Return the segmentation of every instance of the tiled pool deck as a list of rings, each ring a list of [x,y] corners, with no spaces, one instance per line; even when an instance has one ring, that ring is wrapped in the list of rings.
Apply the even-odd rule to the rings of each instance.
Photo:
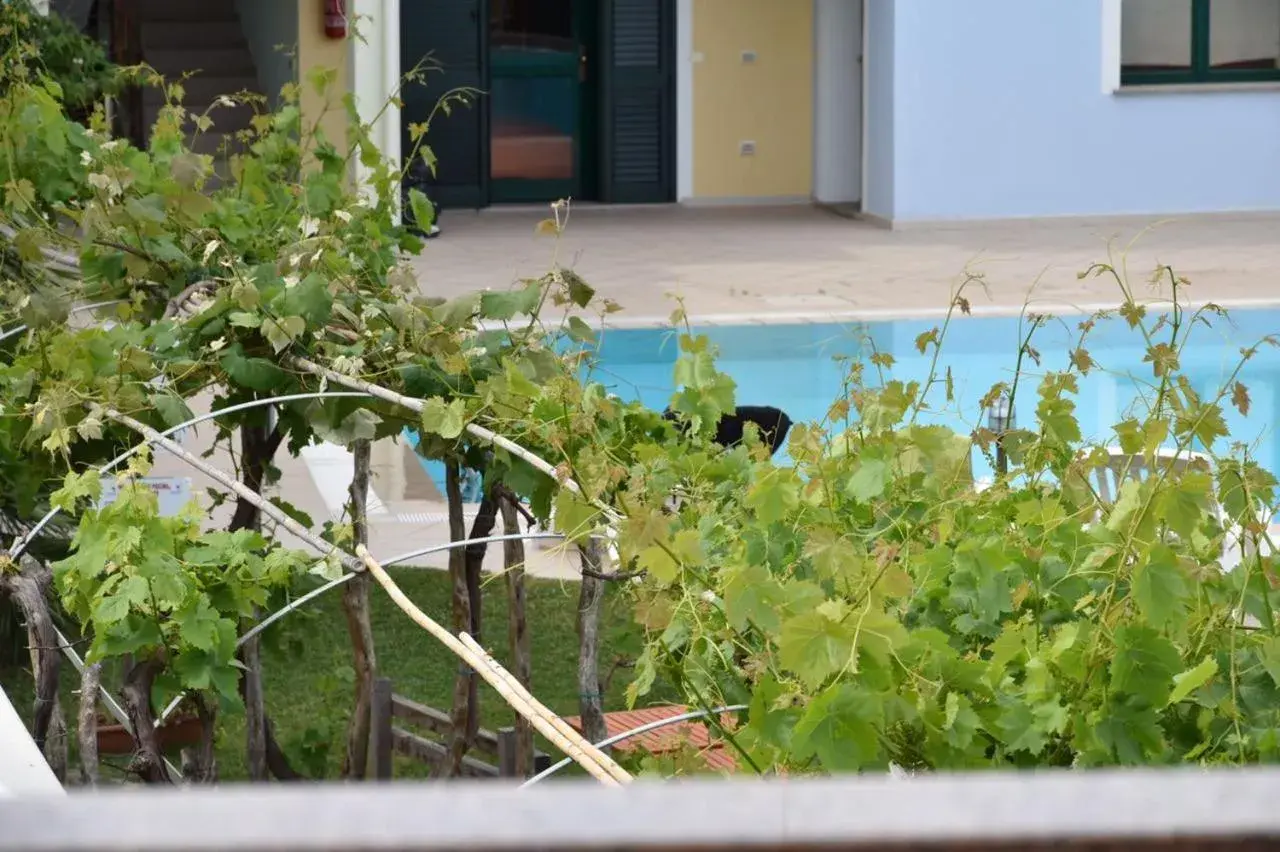
[[[1021,222],[889,231],[813,208],[697,209],[666,207],[615,209],[582,207],[574,210],[566,233],[559,240],[535,234],[535,224],[546,215],[539,209],[444,213],[442,232],[415,262],[424,293],[448,297],[483,288],[504,289],[519,279],[539,276],[557,259],[625,309],[608,320],[615,327],[665,323],[680,294],[692,321],[707,324],[773,323],[891,318],[942,313],[966,270],[985,272],[986,293],[976,287],[968,293],[975,312],[1017,313],[1028,300],[1038,311],[1051,312],[1116,306],[1121,296],[1113,280],[1098,277],[1081,280],[1076,273],[1111,256],[1118,266],[1126,258],[1131,286],[1140,299],[1152,294],[1145,281],[1156,264],[1167,264],[1191,281],[1189,299],[1242,306],[1280,302],[1280,215],[1075,222]],[[447,541],[442,504],[432,498],[421,470],[396,447],[375,449],[375,490],[386,510],[371,519],[371,551],[382,558]],[[281,457],[281,493],[321,523],[330,513],[341,476],[329,458],[322,463]],[[573,579],[576,567],[554,550],[529,547],[529,570],[536,575]],[[157,474],[189,475],[178,461],[158,458]],[[416,564],[444,567],[443,556],[416,559]],[[501,547],[490,548],[490,568],[499,568]],[[206,485],[197,474],[193,484],[201,491]]]
[[[424,292],[447,297],[486,287],[498,289],[546,271],[555,260],[576,270],[605,297],[617,301],[625,310],[608,318],[612,326],[649,325],[665,321],[680,294],[690,316],[704,323],[785,322],[891,318],[941,312],[967,269],[985,274],[987,293],[975,287],[969,293],[975,311],[1017,312],[1028,299],[1041,311],[1116,305],[1121,296],[1113,279],[1078,279],[1077,273],[1112,256],[1117,266],[1126,259],[1130,282],[1141,295],[1156,264],[1167,264],[1191,281],[1191,299],[1239,303],[1280,299],[1280,215],[1080,221],[1037,221],[925,227],[892,231],[809,207],[749,208],[581,208],[574,209],[561,239],[534,235],[535,223],[547,216],[537,208],[444,213],[441,238],[431,241],[416,263]]]

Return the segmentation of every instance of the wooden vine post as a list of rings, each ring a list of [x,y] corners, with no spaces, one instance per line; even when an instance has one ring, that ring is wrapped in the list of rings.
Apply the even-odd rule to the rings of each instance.
[[[347,583],[343,591],[342,604],[352,648],[355,683],[354,706],[349,720],[346,748],[342,769],[343,778],[365,779],[368,770],[372,699],[377,667],[371,621],[368,575],[363,573]],[[355,545],[368,546],[367,496],[369,491],[371,443],[367,440],[358,440],[353,444],[354,468],[350,492],[350,514]]]
[[[241,691],[245,707],[246,764],[250,781],[268,781],[266,715],[262,679],[262,666],[259,637],[255,637],[243,645],[240,652],[245,667],[242,673]],[[245,487],[256,494],[260,494],[268,460],[264,458],[267,438],[265,429],[261,425],[245,423],[240,430],[242,481]],[[242,498],[237,500],[236,510],[230,525],[232,531],[240,529],[261,530],[261,514],[252,503]]]
[[[469,626],[467,630],[478,642],[482,642],[483,619],[482,579],[484,562],[487,552],[487,543],[470,543],[464,550],[464,568],[468,593],[469,613]],[[494,493],[498,486],[494,484],[486,488],[468,537],[473,540],[490,536],[496,523],[497,509]],[[479,730],[480,717],[479,706],[479,677],[473,673],[469,676],[468,691],[468,706],[466,730],[468,747],[473,747]]]
[[[101,686],[101,663],[94,663],[86,666],[81,678],[81,690],[77,724],[81,771],[81,782],[85,787],[97,787],[99,780],[99,761],[97,737],[97,707]]]
[[[451,728],[447,757],[439,764],[439,773],[445,777],[455,777],[461,774],[462,760],[468,748],[468,728],[475,673],[470,667],[462,665],[456,677],[451,710]],[[471,626],[471,605],[466,573],[466,554],[462,548],[455,547],[449,551],[448,563],[451,582],[452,624],[455,633],[465,633]],[[446,495],[448,506],[450,541],[455,542],[465,541],[466,533],[461,490],[459,461],[451,458],[446,460]]]
[[[602,579],[603,545],[600,539],[592,538],[579,546],[582,568],[580,596],[577,619],[579,650],[577,677],[581,726],[584,736],[592,743],[602,742],[608,735],[604,714],[599,671],[600,620],[606,581]]]
[[[508,631],[509,657],[514,676],[527,691],[532,689],[531,677],[532,671],[531,645],[526,612],[525,553],[524,543],[519,539],[511,539],[504,542],[504,574],[508,597]],[[533,773],[534,748],[533,729],[528,720],[516,712],[515,723],[516,743],[515,770],[517,777],[528,777]],[[515,535],[520,533],[518,512],[513,495],[503,493],[498,499],[502,516],[504,534]]]

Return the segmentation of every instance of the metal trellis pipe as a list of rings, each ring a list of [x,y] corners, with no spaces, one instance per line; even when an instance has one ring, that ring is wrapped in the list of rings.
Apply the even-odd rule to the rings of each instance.
[[[738,712],[748,709],[748,705],[738,704],[724,706],[707,710],[691,711],[683,714],[646,723],[607,738],[595,744],[601,748],[613,745],[635,736],[682,722],[730,712]],[[521,789],[533,785],[557,772],[571,763],[573,759],[566,757],[530,778],[521,785]]]

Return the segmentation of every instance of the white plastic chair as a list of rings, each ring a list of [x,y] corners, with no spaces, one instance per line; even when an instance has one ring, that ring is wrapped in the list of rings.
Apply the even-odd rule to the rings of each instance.
[[[1151,474],[1150,467],[1142,454],[1130,454],[1117,447],[1107,447],[1108,459],[1106,464],[1093,470],[1093,477],[1100,499],[1109,503],[1115,500],[1124,482],[1128,480],[1143,481]],[[1242,528],[1227,519],[1215,493],[1211,497],[1210,509],[1226,532],[1221,560],[1223,570],[1229,572],[1242,562],[1247,542]],[[1217,475],[1211,457],[1203,453],[1161,449],[1156,454],[1157,467],[1168,467],[1175,476],[1189,470],[1201,470],[1208,473],[1216,482]],[[1261,511],[1265,523],[1270,524],[1272,519],[1268,507],[1262,506]]]

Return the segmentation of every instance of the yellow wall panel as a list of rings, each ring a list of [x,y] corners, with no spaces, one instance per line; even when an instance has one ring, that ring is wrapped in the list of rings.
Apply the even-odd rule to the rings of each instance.
[[[813,42],[812,0],[693,0],[693,51],[702,58],[693,64],[693,195],[697,198],[753,198],[810,196],[812,190]],[[742,157],[738,150],[742,141],[755,141],[756,154]],[[755,62],[743,62],[743,51],[755,52]]]
[[[342,99],[351,88],[349,39],[330,39],[324,33],[324,0],[298,0],[298,61],[301,111],[304,128],[310,128],[321,114],[320,127],[327,139],[341,150],[345,150],[346,119]],[[308,81],[308,72],[315,67],[337,70],[337,78],[326,95],[318,94]],[[361,27],[368,27],[367,23],[361,21]],[[348,1],[348,10],[353,5]]]

